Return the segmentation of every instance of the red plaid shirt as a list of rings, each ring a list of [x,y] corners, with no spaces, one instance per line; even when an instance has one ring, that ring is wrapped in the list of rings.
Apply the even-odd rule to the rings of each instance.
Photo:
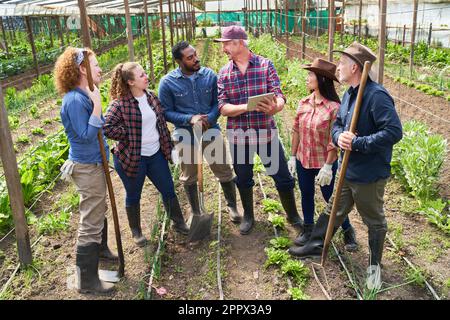
[[[285,98],[280,88],[280,80],[273,64],[270,60],[250,52],[249,64],[245,74],[243,76],[237,65],[232,61],[222,68],[218,75],[218,98],[219,102],[218,106],[219,110],[226,104],[232,104],[236,105],[248,103],[248,98],[252,96],[273,92],[275,96]],[[227,129],[230,142],[237,144],[251,144],[266,143],[270,142],[274,134],[277,134],[276,127],[273,117],[257,111],[250,111],[235,117],[228,117],[227,122]],[[255,131],[265,130],[260,132],[262,134],[251,135],[239,134],[249,129],[255,129]]]
[[[304,168],[321,168],[326,161],[328,152],[336,148],[331,139],[331,128],[336,118],[340,103],[329,101],[325,98],[317,105],[315,105],[315,96],[313,92],[310,96],[300,100],[293,127],[293,131],[299,134],[299,143],[296,156]]]
[[[118,158],[124,170],[129,177],[136,177],[138,172],[141,155],[142,121],[142,115],[139,106],[139,102],[130,94],[115,100],[111,104],[105,116],[105,123],[103,128],[105,136],[114,140],[118,140],[112,151]],[[173,148],[173,144],[163,113],[159,99],[152,93],[146,92],[148,99],[148,103],[155,113],[157,118],[157,122],[156,126],[160,137],[159,141],[161,150],[167,160],[171,162],[171,151]]]

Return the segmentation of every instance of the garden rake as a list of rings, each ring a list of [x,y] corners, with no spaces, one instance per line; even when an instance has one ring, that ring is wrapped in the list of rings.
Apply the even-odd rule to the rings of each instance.
[[[102,158],[102,162],[106,180],[110,199],[116,239],[119,261],[119,271],[102,270],[98,270],[99,278],[104,281],[109,282],[118,282],[124,274],[124,265],[125,267],[124,258],[119,223],[114,193],[111,180],[108,163],[105,151],[103,139],[102,130],[98,130],[98,138],[100,150]],[[90,90],[93,91],[95,90],[87,51],[84,51],[84,58],[83,63],[86,69],[88,84]]]
[[[204,208],[203,185],[203,159],[202,144],[203,140],[202,127],[200,120],[194,126],[194,135],[195,139],[198,144],[197,159],[198,162],[197,165],[198,189],[200,214],[193,212],[192,221],[190,226],[190,230],[188,236],[188,242],[199,241],[210,235],[211,231],[213,218],[213,214],[208,214]]]

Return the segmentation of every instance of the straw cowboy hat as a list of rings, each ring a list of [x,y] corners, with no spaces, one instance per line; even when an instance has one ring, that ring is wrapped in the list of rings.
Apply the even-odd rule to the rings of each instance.
[[[336,71],[336,65],[330,62],[320,58],[315,58],[312,63],[312,64],[303,65],[302,68],[308,70],[332,80],[339,82],[339,81],[335,75]]]

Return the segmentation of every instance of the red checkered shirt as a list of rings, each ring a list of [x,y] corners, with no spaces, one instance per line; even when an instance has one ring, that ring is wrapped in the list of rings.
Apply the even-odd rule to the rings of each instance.
[[[110,106],[105,116],[105,123],[103,128],[105,136],[118,142],[111,150],[118,158],[125,173],[130,177],[136,177],[138,172],[141,155],[142,125],[142,115],[139,106],[139,102],[130,94],[113,101]],[[173,148],[173,144],[163,113],[160,102],[156,95],[150,92],[146,92],[149,105],[156,114],[157,122],[156,126],[159,133],[160,148],[166,159],[171,162],[171,152]]]
[[[226,104],[231,104],[236,105],[248,103],[248,98],[252,96],[273,92],[276,97],[281,97],[286,100],[280,88],[280,80],[273,64],[270,60],[250,52],[249,64],[245,74],[243,76],[237,65],[232,61],[222,68],[218,75],[218,98],[219,102],[218,106],[219,110]],[[254,111],[250,111],[235,117],[228,117],[227,122],[227,131],[230,142],[237,144],[264,144],[269,142],[277,135],[276,126],[273,117],[262,112]],[[254,128],[256,132],[260,130],[260,134],[252,135],[238,134],[246,131]]]
[[[336,102],[330,101],[324,98],[319,104],[315,105],[315,96],[313,92],[310,96],[300,100],[293,127],[293,131],[299,134],[299,144],[297,149],[296,156],[304,168],[321,168],[326,161],[328,152],[336,148],[331,139],[331,129],[337,115],[340,104]]]

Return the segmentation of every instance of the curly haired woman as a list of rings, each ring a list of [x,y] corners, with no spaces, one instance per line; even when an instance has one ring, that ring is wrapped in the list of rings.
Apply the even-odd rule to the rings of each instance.
[[[162,195],[164,206],[173,223],[174,230],[182,234],[188,234],[189,229],[185,222],[177,197],[168,163],[171,159],[173,145],[162,110],[160,102],[157,96],[147,90],[149,80],[143,68],[138,63],[128,62],[117,65],[114,70],[110,94],[113,100],[105,116],[106,120],[104,127],[105,134],[108,138],[119,141],[113,149],[114,166],[120,177],[126,190],[126,210],[130,228],[135,242],[138,246],[143,246],[147,243],[142,233],[140,215],[140,202],[143,185],[146,175]]]
[[[61,169],[63,176],[68,177],[73,181],[80,196],[80,202],[79,206],[80,218],[78,229],[76,256],[77,277],[78,281],[77,288],[80,293],[107,293],[113,290],[114,286],[99,279],[98,272],[99,259],[103,240],[103,249],[106,249],[108,257],[115,258],[106,246],[106,233],[103,229],[106,224],[105,214],[107,210],[106,197],[106,185],[98,139],[98,132],[102,127],[104,120],[102,116],[101,97],[97,86],[92,93],[88,87],[87,72],[83,62],[87,53],[94,83],[96,86],[100,83],[102,71],[95,56],[94,52],[89,49],[81,49],[68,47],[57,60],[54,71],[55,84],[59,94],[64,95],[60,114],[70,146],[68,159]],[[106,140],[104,139],[105,148],[107,152]]]

